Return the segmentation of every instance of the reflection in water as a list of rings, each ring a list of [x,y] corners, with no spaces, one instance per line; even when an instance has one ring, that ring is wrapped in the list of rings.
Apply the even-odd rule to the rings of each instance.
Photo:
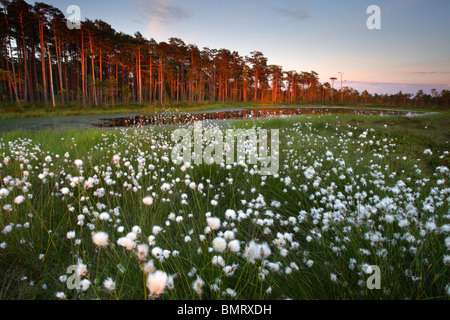
[[[358,110],[346,108],[256,108],[254,109],[246,109],[227,111],[220,111],[200,113],[182,113],[184,114],[174,113],[135,116],[131,117],[119,118],[100,119],[101,123],[93,124],[97,127],[141,127],[149,125],[187,124],[195,121],[212,120],[226,120],[252,118],[261,118],[273,116],[284,116],[305,114],[306,115],[320,115],[337,113],[342,114],[371,115],[405,115],[409,113],[408,111],[382,110]]]

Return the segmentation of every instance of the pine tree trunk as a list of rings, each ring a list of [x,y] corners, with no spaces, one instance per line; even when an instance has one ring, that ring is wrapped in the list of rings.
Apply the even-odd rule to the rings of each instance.
[[[152,52],[150,51],[149,69],[149,92],[150,90],[149,97],[149,103],[152,104],[153,95],[152,80],[152,67],[153,69],[152,61]]]
[[[95,106],[98,106],[97,94],[96,85],[95,73],[94,60],[95,57],[93,53],[92,38],[90,32],[89,34],[90,45],[91,61],[92,78],[93,86],[93,97]]]
[[[20,24],[21,28],[22,42],[23,55],[22,57],[23,61],[24,73],[24,82],[23,97],[26,104],[28,101],[27,95],[28,87],[28,76],[27,59],[25,41],[24,30],[23,21],[23,17],[22,12],[19,16]]]
[[[45,58],[45,54],[44,39],[43,28],[44,26],[43,21],[40,20],[39,23],[40,46],[41,48],[41,63],[43,91],[43,96],[45,104],[47,103],[47,84],[46,77]]]
[[[49,69],[50,87],[50,92],[52,100],[52,106],[54,107],[56,106],[54,93],[53,82],[52,69],[51,60],[51,56],[49,48],[47,43],[46,45],[47,47],[48,57]]]
[[[256,67],[255,72],[255,87],[254,98],[254,102],[257,102],[258,94],[258,70]]]
[[[81,51],[81,57],[82,85],[82,94],[83,106],[86,106],[86,63],[86,59],[84,45],[84,34],[82,31],[81,46],[82,44]]]
[[[63,89],[63,83],[61,67],[60,52],[60,47],[58,44],[58,40],[56,34],[56,32],[54,35],[55,45],[56,61],[58,70],[59,80],[60,89],[61,95],[62,104],[64,105],[65,101]]]
[[[141,62],[140,45],[138,48],[138,92],[139,90],[138,94],[139,104],[142,104],[142,83],[141,66]]]

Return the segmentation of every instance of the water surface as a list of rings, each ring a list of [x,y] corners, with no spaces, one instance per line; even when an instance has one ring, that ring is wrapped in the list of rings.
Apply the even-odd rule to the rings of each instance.
[[[359,109],[340,107],[269,107],[265,108],[257,107],[252,108],[247,108],[227,110],[221,110],[202,112],[178,113],[155,114],[147,115],[139,115],[123,117],[106,118],[100,119],[99,123],[95,124],[96,127],[110,128],[115,127],[142,127],[152,125],[171,125],[191,123],[195,121],[216,121],[261,118],[300,115],[346,114],[365,115],[420,115],[424,113],[402,110],[376,109]]]
[[[428,113],[404,110],[374,109],[360,109],[340,107],[269,107],[265,108],[257,107],[248,108],[213,110],[214,111],[161,113],[143,114],[136,113],[118,114],[90,115],[66,116],[35,118],[14,119],[0,120],[0,131],[19,130],[64,129],[69,128],[75,128],[79,129],[88,128],[109,128],[132,127],[141,127],[153,125],[165,125],[186,124],[191,122],[208,120],[213,121],[218,121],[284,116],[301,115],[347,114],[368,115],[398,115],[413,116],[422,115]]]

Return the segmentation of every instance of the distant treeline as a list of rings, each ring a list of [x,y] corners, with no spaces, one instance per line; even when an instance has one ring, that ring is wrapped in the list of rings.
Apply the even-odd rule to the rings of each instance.
[[[238,52],[225,49],[199,49],[196,45],[184,43],[181,39],[171,38],[166,42],[157,42],[153,39],[147,40],[138,32],[133,36],[116,31],[108,24],[100,20],[81,22],[81,29],[69,29],[64,14],[58,9],[44,3],[29,4],[22,0],[0,0],[2,4],[0,11],[0,93],[1,101],[22,104],[41,102],[53,105],[74,102],[89,106],[108,105],[114,107],[115,103],[175,103],[232,102],[321,104],[353,104],[415,106],[449,106],[450,90],[425,92],[421,90],[414,95],[400,92],[392,95],[372,95],[366,91],[360,92],[350,87],[341,87],[341,79],[331,78],[329,82],[321,83],[317,72],[284,71],[281,66],[268,64],[268,60],[261,52],[255,51],[248,56],[240,56]]]

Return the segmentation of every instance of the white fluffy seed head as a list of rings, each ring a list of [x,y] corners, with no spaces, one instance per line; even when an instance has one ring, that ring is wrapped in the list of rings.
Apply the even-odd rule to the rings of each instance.
[[[235,237],[234,232],[229,230],[225,232],[224,233],[224,238],[227,240],[233,240]]]
[[[211,217],[212,218],[207,218],[207,223],[209,227],[213,230],[218,230],[221,226],[221,222],[219,218]]]
[[[107,233],[103,232],[92,233],[92,240],[95,245],[99,247],[106,247],[108,244],[108,239],[109,237]]]
[[[120,160],[120,156],[118,155],[114,155],[113,158],[113,162],[117,165],[118,165]]]
[[[215,250],[219,252],[223,252],[226,248],[227,244],[225,239],[221,237],[218,237],[214,239],[212,244],[213,244],[214,251]]]
[[[230,250],[231,251],[236,253],[240,251],[240,244],[239,240],[233,240],[228,243],[228,247]]]
[[[195,292],[199,295],[203,294],[202,293],[202,287],[204,283],[202,279],[200,277],[196,277],[198,278],[193,282],[192,286]]]
[[[107,278],[103,283],[104,288],[109,291],[111,292],[115,290],[116,286],[116,284],[113,280],[112,278]]]
[[[149,250],[149,246],[145,244],[139,244],[137,247],[137,254],[138,258],[142,263],[145,260],[148,254]]]
[[[135,248],[135,244],[136,245],[134,241],[127,237],[123,237],[118,239],[117,244],[127,249],[128,250],[133,250]]]
[[[148,206],[152,205],[153,203],[153,198],[151,197],[146,197],[143,199],[143,203]]]
[[[144,271],[147,275],[155,272],[156,271],[153,260],[151,260],[147,262],[144,266]]]
[[[76,274],[79,276],[85,276],[87,273],[87,266],[80,261],[77,263]]]
[[[78,159],[74,161],[75,166],[79,168],[83,165],[83,161],[79,159]]]
[[[91,284],[89,280],[85,279],[80,282],[82,292],[83,291],[87,291],[89,288]]]
[[[161,271],[157,271],[153,273],[151,273],[148,277],[147,282],[147,286],[150,292],[150,296],[154,297],[158,297],[164,290],[167,284],[168,278],[167,274],[165,272]]]
[[[25,197],[23,196],[18,196],[14,199],[14,203],[18,205],[24,202],[25,201]]]
[[[226,211],[225,215],[227,219],[234,219],[232,220],[236,219],[236,212],[234,210],[230,209]]]

